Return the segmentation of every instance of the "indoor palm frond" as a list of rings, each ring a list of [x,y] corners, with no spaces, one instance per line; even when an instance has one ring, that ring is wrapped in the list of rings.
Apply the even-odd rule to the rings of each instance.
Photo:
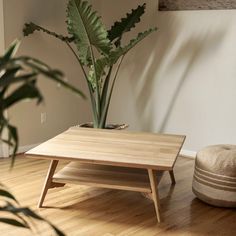
[[[36,99],[38,104],[42,102],[43,97],[37,85],[37,79],[38,75],[44,75],[44,77],[61,84],[64,87],[76,94],[85,97],[81,91],[63,80],[63,74],[61,71],[53,69],[44,63],[34,58],[24,56],[16,57],[14,55],[19,45],[19,41],[15,41],[0,59],[0,140],[13,148],[12,162],[11,167],[14,163],[14,159],[18,146],[19,139],[18,136],[17,128],[11,124],[6,115],[5,111],[11,107],[26,99]],[[0,222],[3,223],[18,227],[27,228],[31,228],[28,222],[29,219],[47,222],[59,236],[65,235],[51,223],[35,213],[27,207],[21,207],[15,197],[0,183],[0,213],[10,213],[11,217],[0,217]],[[7,138],[2,136],[5,129],[7,132]]]
[[[71,91],[84,97],[84,94],[80,90],[69,84],[63,80],[63,74],[61,71],[53,69],[44,63],[34,58],[22,56],[18,57],[13,57],[19,45],[19,41],[15,41],[9,48],[6,52],[0,59],[0,136],[1,140],[9,145],[13,148],[13,152],[12,165],[14,161],[14,156],[18,147],[18,135],[16,127],[10,124],[10,123],[6,116],[5,111],[14,105],[25,99],[36,99],[38,104],[43,101],[43,97],[37,85],[37,76],[40,74],[44,75],[46,79],[47,78],[61,84],[63,86]],[[9,135],[6,139],[2,139],[2,135],[5,129],[7,129]],[[14,83],[14,90],[10,89]]]
[[[31,226],[29,223],[29,219],[34,220],[41,221],[47,223],[54,231],[58,236],[64,236],[64,233],[61,231],[49,221],[43,218],[31,210],[30,208],[26,207],[21,207],[19,203],[15,197],[8,191],[6,187],[1,184],[0,185],[0,223],[8,224],[12,226],[23,228],[31,230]],[[7,213],[8,217],[1,217],[1,213]]]

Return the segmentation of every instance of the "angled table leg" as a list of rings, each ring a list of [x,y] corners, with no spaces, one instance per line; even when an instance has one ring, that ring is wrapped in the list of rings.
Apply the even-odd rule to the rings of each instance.
[[[47,193],[48,189],[56,187],[62,187],[66,184],[60,183],[53,183],[52,180],[54,174],[57,166],[58,164],[58,160],[52,160],[49,167],[46,178],[44,184],[41,194],[38,204],[38,207],[41,208],[43,204],[45,197]]]
[[[172,169],[170,172],[169,170],[170,177],[173,185],[176,184],[175,175],[174,177],[174,172]]]
[[[156,176],[156,172],[154,170],[150,169],[148,169],[148,173],[150,182],[151,189],[152,191],[152,198],[154,202],[155,209],[157,218],[157,220],[160,224],[161,221],[160,208],[160,201],[158,193],[158,185]]]

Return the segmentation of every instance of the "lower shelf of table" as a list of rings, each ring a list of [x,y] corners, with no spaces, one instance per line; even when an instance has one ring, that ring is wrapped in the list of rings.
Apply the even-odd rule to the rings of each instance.
[[[101,165],[91,164],[87,164],[76,162],[72,162],[67,165],[61,170],[53,176],[53,182],[58,183],[64,183],[75,184],[86,185],[105,188],[125,190],[133,191],[144,192],[150,193],[151,191],[150,183],[147,170],[143,169],[132,168],[118,167]],[[157,177],[159,182],[163,174],[163,171],[158,171]]]

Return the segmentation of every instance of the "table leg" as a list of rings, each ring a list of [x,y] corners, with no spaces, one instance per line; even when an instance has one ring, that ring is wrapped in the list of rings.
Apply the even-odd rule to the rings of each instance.
[[[176,184],[174,173],[174,171],[172,169],[170,172],[169,170],[170,177],[173,185]]]
[[[148,169],[148,173],[150,182],[150,184],[152,192],[152,198],[154,202],[155,209],[157,217],[157,221],[160,223],[161,222],[160,207],[160,202],[158,192],[158,186],[157,182],[156,173],[154,170],[150,169]]]
[[[46,178],[44,184],[41,194],[38,204],[38,207],[41,208],[43,204],[45,197],[47,193],[48,189],[56,187],[61,187],[65,185],[66,184],[60,183],[53,183],[52,180],[54,174],[57,166],[58,164],[58,160],[52,160],[49,167]]]

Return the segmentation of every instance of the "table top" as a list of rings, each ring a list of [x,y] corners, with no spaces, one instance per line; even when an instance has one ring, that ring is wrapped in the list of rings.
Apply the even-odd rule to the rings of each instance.
[[[134,132],[123,130],[111,130],[87,128],[73,127],[66,131],[32,149],[25,153],[25,156],[43,159],[66,160],[77,160],[82,162],[118,166],[140,168],[147,168],[159,170],[168,170],[172,169],[183,144],[185,139],[185,135],[177,135],[161,134],[138,132]]]

